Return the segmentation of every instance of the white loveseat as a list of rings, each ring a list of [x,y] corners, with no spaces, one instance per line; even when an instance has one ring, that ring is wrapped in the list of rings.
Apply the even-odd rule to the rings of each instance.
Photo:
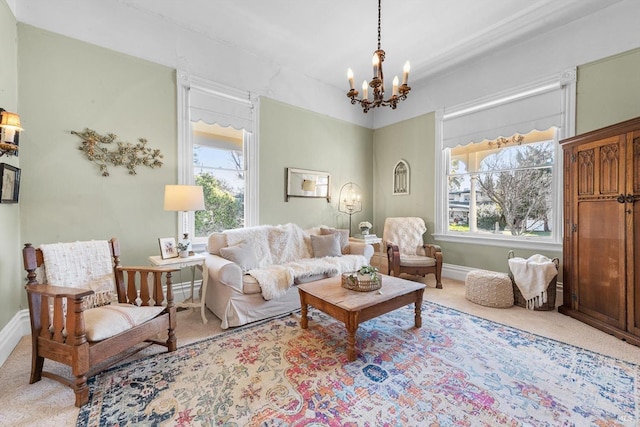
[[[293,311],[301,307],[296,284],[322,279],[355,270],[369,263],[375,249],[370,245],[348,241],[348,230],[338,230],[327,227],[317,227],[306,231],[294,224],[280,225],[266,225],[229,230],[219,233],[213,233],[208,237],[207,252],[203,274],[209,275],[205,300],[206,306],[219,318],[223,329],[242,325]]]

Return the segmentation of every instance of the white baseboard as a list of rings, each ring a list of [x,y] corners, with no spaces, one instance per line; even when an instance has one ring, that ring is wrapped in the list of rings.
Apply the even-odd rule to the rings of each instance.
[[[442,276],[448,278],[461,281],[465,281],[466,276],[468,272],[474,270],[474,268],[463,266],[448,264],[443,262],[442,272]]]
[[[1,367],[8,358],[19,342],[24,336],[30,334],[29,312],[26,308],[18,312],[0,332],[0,365]]]

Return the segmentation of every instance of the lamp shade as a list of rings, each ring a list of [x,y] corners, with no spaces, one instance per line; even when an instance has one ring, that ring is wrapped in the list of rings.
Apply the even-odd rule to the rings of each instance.
[[[18,131],[22,131],[19,114],[6,111],[2,111],[1,114],[0,127],[14,129]]]
[[[205,208],[203,192],[203,187],[195,185],[165,185],[164,202],[164,210],[173,211],[193,211],[204,210]]]

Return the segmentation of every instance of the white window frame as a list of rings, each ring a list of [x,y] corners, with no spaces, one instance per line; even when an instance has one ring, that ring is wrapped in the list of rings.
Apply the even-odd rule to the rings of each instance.
[[[553,173],[554,186],[552,207],[554,214],[552,225],[554,232],[553,239],[542,240],[538,238],[517,236],[459,233],[449,231],[448,210],[448,190],[447,167],[450,161],[449,150],[444,149],[443,123],[446,119],[506,104],[516,99],[535,95],[551,89],[561,90],[561,122],[556,133],[558,141],[575,135],[575,120],[576,86],[577,77],[575,68],[571,68],[556,76],[544,79],[491,96],[453,107],[436,111],[436,139],[435,144],[436,194],[435,231],[433,235],[436,240],[460,243],[505,247],[517,249],[546,250],[560,251],[562,247],[563,226],[562,195],[562,151],[556,142],[555,147]]]
[[[186,72],[178,70],[177,75],[177,116],[178,144],[178,184],[194,185],[195,181],[193,162],[193,142],[191,125],[190,102],[189,92],[192,88],[209,93],[218,97],[230,99],[236,102],[246,103],[247,108],[252,110],[250,129],[245,129],[245,134],[243,147],[246,170],[245,178],[244,219],[245,226],[257,225],[259,200],[258,187],[258,137],[257,133],[259,112],[259,99],[251,97],[251,93],[227,87],[211,81],[190,75]],[[178,212],[178,229],[179,235],[188,232],[190,236],[195,236],[195,212]],[[203,250],[206,243],[206,237],[193,237],[192,241],[195,251]]]

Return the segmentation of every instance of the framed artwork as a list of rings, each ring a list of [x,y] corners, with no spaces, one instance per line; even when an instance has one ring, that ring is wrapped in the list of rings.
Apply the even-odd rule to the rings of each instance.
[[[399,160],[394,167],[393,172],[393,195],[408,195],[410,188],[410,171],[408,163],[404,160]]]
[[[160,253],[162,259],[166,259],[178,257],[178,253],[175,239],[176,238],[170,237],[168,238],[159,238]]]
[[[0,203],[17,203],[19,198],[20,176],[20,169],[5,163],[0,163]]]
[[[290,197],[326,198],[329,203],[331,199],[330,189],[331,185],[331,177],[328,172],[291,168],[286,168],[286,201],[288,202]]]

